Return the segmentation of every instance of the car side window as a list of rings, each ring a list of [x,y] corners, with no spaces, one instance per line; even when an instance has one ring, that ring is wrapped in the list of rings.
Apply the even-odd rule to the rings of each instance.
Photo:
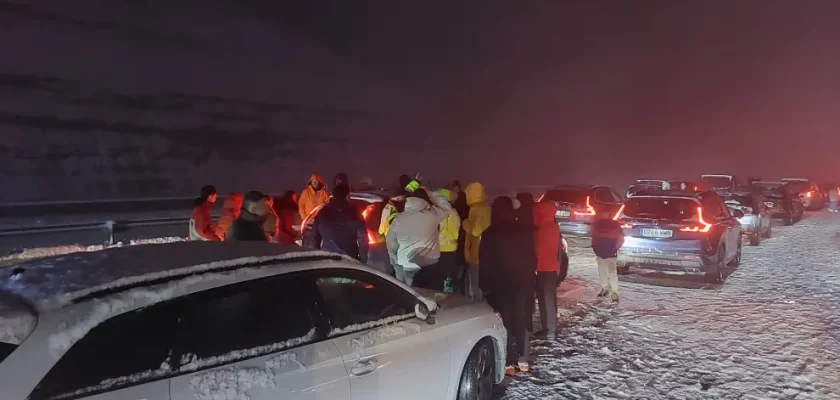
[[[184,310],[179,326],[178,347],[181,355],[180,371],[194,371],[255,357],[313,342],[319,337],[320,315],[315,304],[316,288],[312,285],[307,286],[298,279],[298,274],[271,277],[210,290],[191,297]]]
[[[170,359],[177,332],[179,301],[171,301],[125,313],[109,319],[95,327],[69,349],[42,380],[30,396],[30,400],[55,399],[75,399],[103,392],[141,384],[169,377],[174,369],[174,362]]]
[[[400,317],[411,318],[414,314],[414,306],[417,300],[411,293],[384,279],[368,272],[346,269],[317,270],[312,276],[322,297],[326,313],[332,330],[331,335],[336,335],[369,328],[390,318],[400,319]]]
[[[596,201],[602,203],[613,203],[613,200],[612,195],[609,189],[601,188],[595,190],[594,196]]]

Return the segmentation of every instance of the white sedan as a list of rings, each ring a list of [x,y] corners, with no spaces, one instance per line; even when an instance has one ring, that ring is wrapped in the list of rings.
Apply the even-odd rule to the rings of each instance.
[[[503,380],[506,334],[500,318],[486,305],[453,295],[436,294],[428,298],[386,275],[344,257],[330,253],[268,243],[188,242],[128,247],[29,261],[0,269],[0,385],[4,400],[43,399],[152,400],[292,399],[296,400],[457,399],[489,399],[494,384]]]

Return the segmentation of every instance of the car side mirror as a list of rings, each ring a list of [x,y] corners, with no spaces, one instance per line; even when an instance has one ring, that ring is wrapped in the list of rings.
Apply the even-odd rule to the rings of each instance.
[[[741,218],[745,216],[744,212],[742,210],[736,209],[737,210],[733,210],[733,216],[736,218]]]
[[[430,311],[427,305],[423,301],[418,301],[415,306],[415,316],[419,319],[431,325],[436,324],[436,316],[434,311]]]

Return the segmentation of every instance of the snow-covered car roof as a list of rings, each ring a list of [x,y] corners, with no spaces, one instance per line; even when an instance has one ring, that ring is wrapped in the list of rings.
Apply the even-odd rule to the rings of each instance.
[[[303,261],[326,259],[355,261],[347,257],[328,252],[307,250],[298,246],[258,242],[211,242],[195,241],[187,242],[114,248],[96,252],[87,252],[27,261],[0,269],[0,291],[20,297],[40,312],[61,308],[81,298],[98,293],[149,285],[162,281],[182,278],[208,272],[222,272],[269,263]]]

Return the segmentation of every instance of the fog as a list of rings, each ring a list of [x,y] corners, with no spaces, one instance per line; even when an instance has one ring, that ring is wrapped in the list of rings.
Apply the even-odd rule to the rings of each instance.
[[[182,0],[164,4],[141,1],[108,2],[101,0],[16,2],[0,0],[0,49],[7,55],[0,60],[0,129],[2,201],[190,195],[200,184],[215,183],[222,191],[256,188],[272,191],[298,186],[312,170],[330,176],[340,170],[389,184],[399,174],[419,172],[439,182],[450,179],[481,180],[496,187],[592,182],[622,185],[635,178],[695,178],[702,173],[730,173],[765,177],[804,176],[820,181],[839,180],[836,173],[839,57],[834,44],[840,39],[840,5],[833,1],[643,2],[586,1],[404,2],[371,1],[272,2],[219,0],[212,2]]]

